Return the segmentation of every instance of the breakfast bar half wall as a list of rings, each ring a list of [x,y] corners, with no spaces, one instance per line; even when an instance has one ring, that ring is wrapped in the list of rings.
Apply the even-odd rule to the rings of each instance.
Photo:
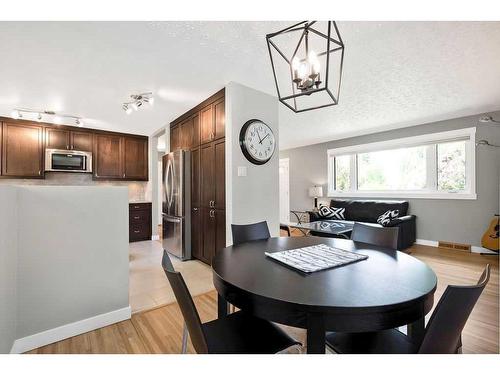
[[[0,210],[0,250],[1,268],[0,307],[0,329],[0,352],[20,353],[130,318],[131,314],[128,297],[129,278],[128,251],[128,196],[126,187],[64,186],[14,186],[0,185],[0,201],[5,209]]]

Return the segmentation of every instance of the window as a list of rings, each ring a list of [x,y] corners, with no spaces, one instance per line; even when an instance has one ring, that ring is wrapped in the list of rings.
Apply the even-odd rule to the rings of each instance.
[[[329,181],[328,196],[426,198],[475,199],[475,128],[458,130],[368,144],[328,150]]]

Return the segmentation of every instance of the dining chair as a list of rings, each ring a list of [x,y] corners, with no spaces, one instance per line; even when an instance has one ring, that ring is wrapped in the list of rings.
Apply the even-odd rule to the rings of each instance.
[[[326,338],[326,346],[338,353],[351,354],[448,354],[461,353],[461,333],[478,299],[489,280],[490,274],[490,265],[487,264],[477,284],[470,286],[463,286],[449,285],[446,289],[434,310],[425,331],[423,339],[420,345],[412,342],[408,336],[396,329],[365,333],[327,333]]]
[[[355,222],[353,228],[351,235],[351,240],[357,242],[361,242],[383,247],[387,247],[397,250],[399,227],[383,227],[373,226],[359,223]]]
[[[258,223],[242,225],[231,224],[233,240],[233,245],[238,245],[245,242],[270,238],[270,234],[266,220]]]
[[[215,353],[220,354],[272,354],[280,352],[293,346],[298,346],[302,344],[292,338],[276,325],[270,322],[251,315],[243,311],[239,311],[233,314],[206,323],[202,323],[186,284],[181,274],[175,271],[166,251],[164,249],[162,260],[162,266],[178,303],[196,353],[203,354]]]

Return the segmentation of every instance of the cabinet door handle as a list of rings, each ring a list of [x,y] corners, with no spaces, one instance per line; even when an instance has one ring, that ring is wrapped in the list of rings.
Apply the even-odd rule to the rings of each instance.
[[[193,208],[193,211],[198,211],[198,208]]]
[[[41,175],[41,170],[39,170],[38,173],[38,175]]]
[[[139,209],[141,207],[139,206],[134,206],[135,209]]]
[[[134,216],[134,219],[140,219],[140,217],[138,216]]]
[[[140,231],[138,230],[134,230],[134,233],[140,233]]]
[[[123,177],[124,179],[126,175],[124,174],[126,173],[123,173]]]

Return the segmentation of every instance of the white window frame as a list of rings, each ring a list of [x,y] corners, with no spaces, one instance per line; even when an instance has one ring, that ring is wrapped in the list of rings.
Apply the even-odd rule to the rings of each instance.
[[[327,150],[328,168],[328,197],[353,197],[376,198],[410,198],[433,199],[477,199],[476,188],[475,157],[476,150],[475,141],[476,127],[455,130],[396,139]],[[357,189],[357,154],[368,152],[405,148],[440,143],[466,140],[466,186],[464,191],[458,192],[437,191],[437,156],[435,147],[429,147],[427,158],[435,162],[427,162],[427,169],[428,181],[431,186],[424,190],[384,191],[361,191]],[[334,157],[351,155],[350,191],[335,191],[335,166]]]

